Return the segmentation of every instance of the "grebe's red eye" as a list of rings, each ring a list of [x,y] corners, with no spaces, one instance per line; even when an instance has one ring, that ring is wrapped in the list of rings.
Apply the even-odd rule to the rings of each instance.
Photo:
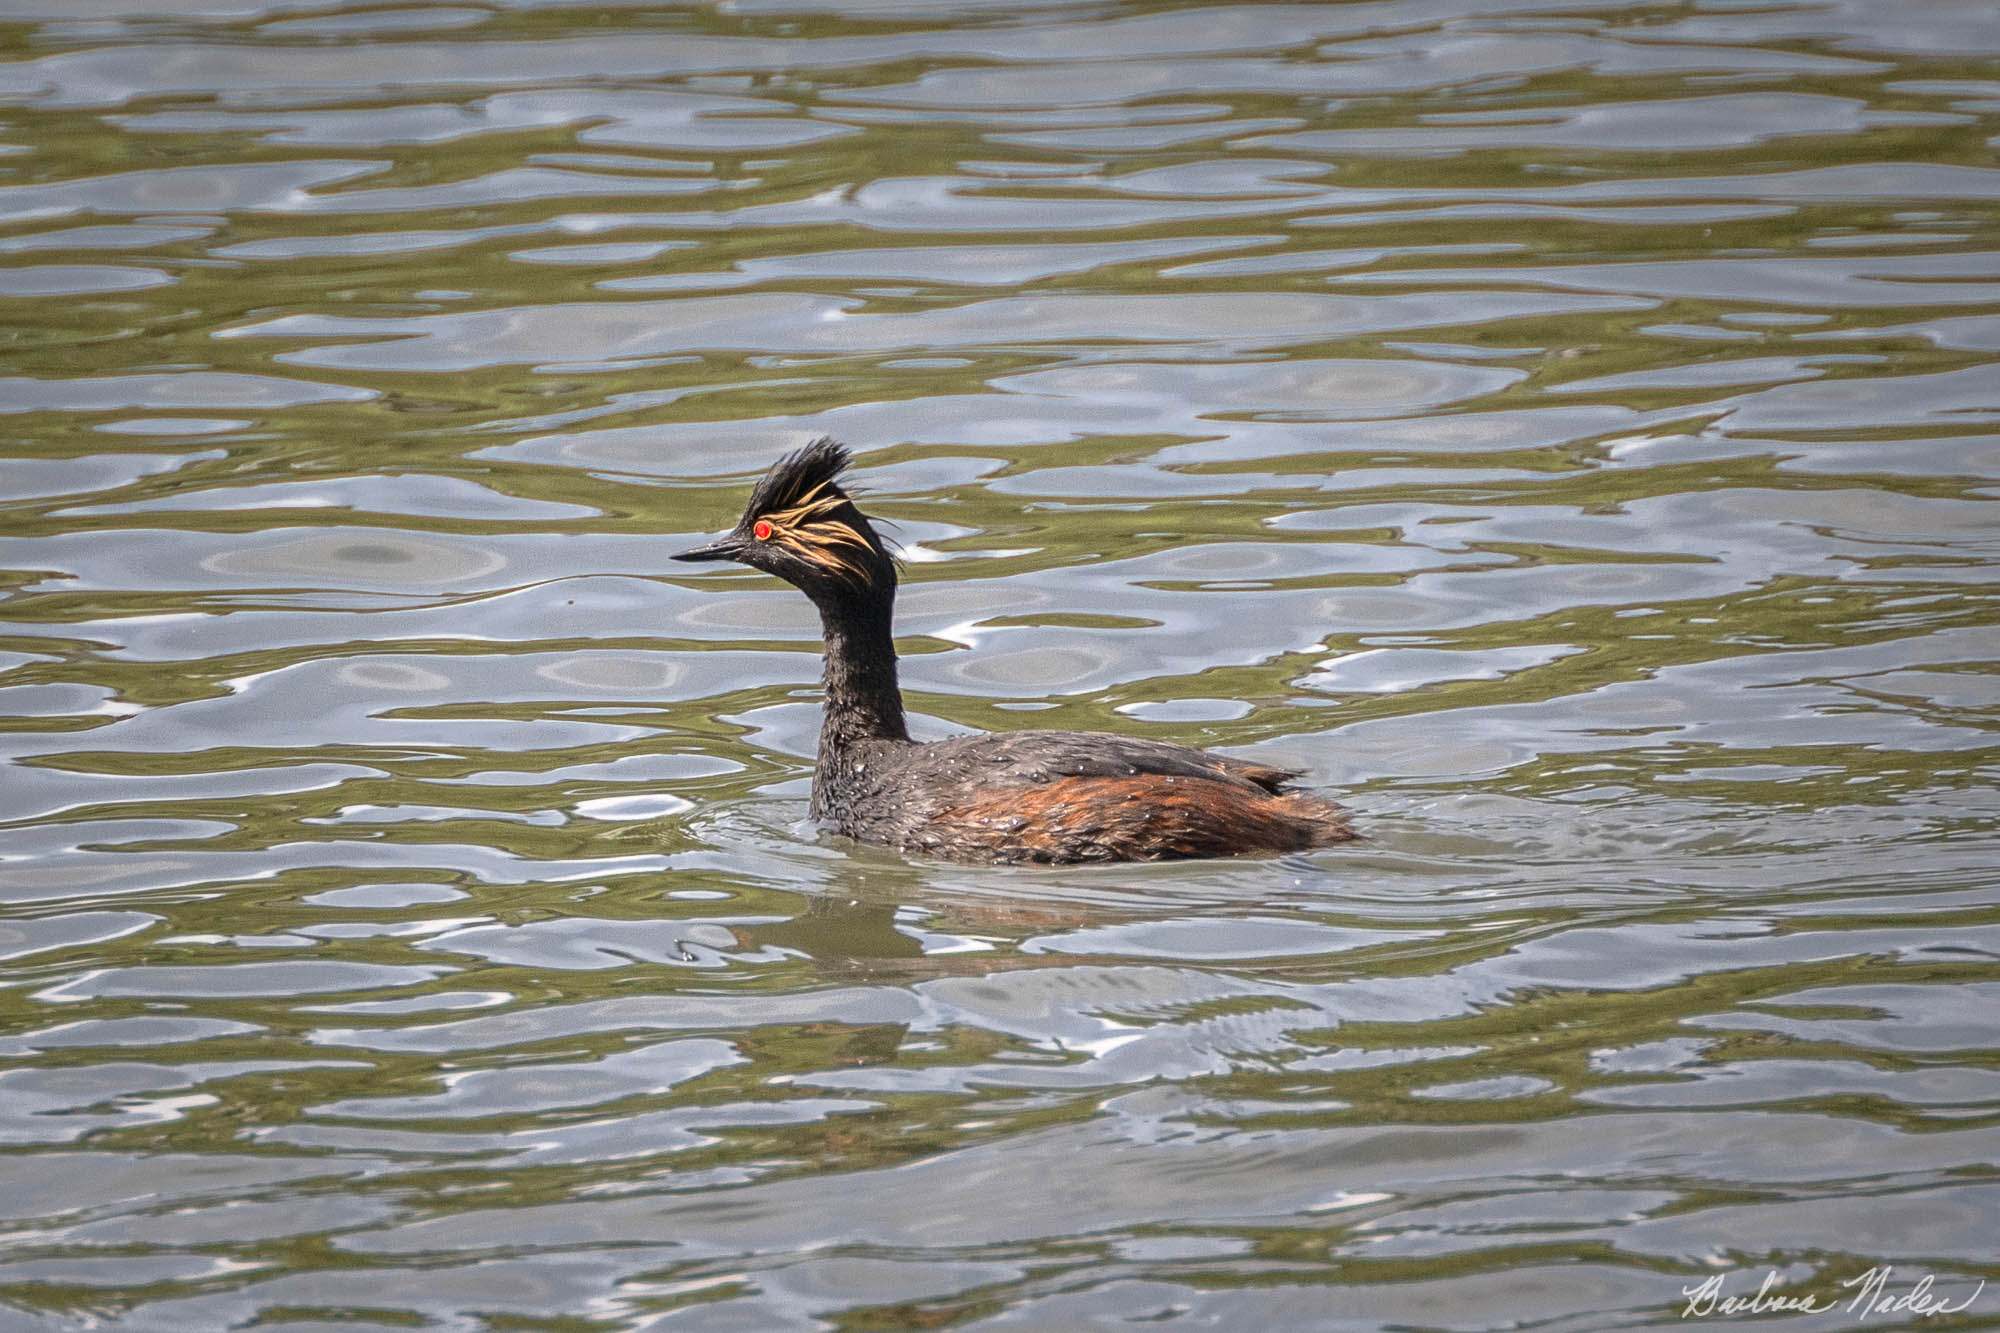
[[[773,531],[773,527],[768,521],[760,519],[756,521],[753,527],[753,534],[759,540],[769,540]]]

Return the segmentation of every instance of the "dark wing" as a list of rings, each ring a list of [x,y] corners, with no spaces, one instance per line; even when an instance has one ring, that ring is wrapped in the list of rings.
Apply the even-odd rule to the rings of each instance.
[[[1035,786],[1068,777],[1117,778],[1145,775],[1207,779],[1246,789],[1274,793],[1299,773],[1173,744],[1104,733],[1022,731],[987,734],[921,746],[916,753],[939,780],[948,783],[966,779],[997,786]]]

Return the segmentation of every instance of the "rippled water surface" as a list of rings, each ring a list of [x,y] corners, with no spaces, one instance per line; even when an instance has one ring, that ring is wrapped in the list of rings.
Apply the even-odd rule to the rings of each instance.
[[[1766,1272],[1824,1299],[1880,1263],[2000,1321],[2000,506],[2000,13],[1977,2],[1424,0],[1315,6],[744,0],[687,8],[554,0],[0,0],[0,1327],[638,1329],[1633,1327],[1673,1322],[1693,1284],[1748,1297]],[[1367,842],[1285,860],[1043,872],[934,865],[839,842],[806,823],[819,645],[805,600],[760,575],[669,564],[667,554],[728,523],[773,458],[822,432],[846,440],[907,554],[899,646],[921,734],[1063,725],[1175,740],[1299,767],[1354,808]],[[1844,1305],[1781,1327],[1880,1326]]]

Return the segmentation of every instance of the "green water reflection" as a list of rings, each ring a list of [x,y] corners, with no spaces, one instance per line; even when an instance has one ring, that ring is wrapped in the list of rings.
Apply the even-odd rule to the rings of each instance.
[[[1959,1301],[2000,1273],[2000,888],[1995,481],[2000,472],[2000,21],[1978,4],[1650,6],[1510,0],[1280,6],[474,3],[380,9],[333,0],[13,0],[0,19],[0,1323],[25,1328],[1086,1328],[1137,1320],[1217,1328],[1610,1328],[1665,1324],[1710,1275],[1747,1297],[1769,1270],[1842,1306],[1785,1327],[1857,1327],[1840,1284],[1882,1263]],[[692,571],[667,555],[730,520],[769,461],[821,432],[854,446],[870,504],[904,543],[903,680],[925,736],[1034,725],[1148,734],[1302,768],[1356,809],[1365,843],[1276,861],[1043,872],[927,864],[825,838],[805,822],[819,662],[810,608],[757,576]]]

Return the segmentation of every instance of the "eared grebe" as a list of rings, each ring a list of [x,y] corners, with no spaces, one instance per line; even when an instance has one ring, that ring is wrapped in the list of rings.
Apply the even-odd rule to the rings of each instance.
[[[851,838],[924,855],[970,861],[1061,864],[1192,858],[1291,851],[1334,844],[1355,837],[1340,807],[1324,799],[1282,789],[1297,773],[1189,748],[1106,733],[1013,731],[928,743],[913,742],[906,729],[891,630],[898,566],[839,483],[850,454],[834,441],[822,438],[781,460],[759,483],[738,526],[721,540],[673,556],[679,561],[737,561],[791,582],[816,604],[823,624],[825,709],[810,805],[812,816]]]

